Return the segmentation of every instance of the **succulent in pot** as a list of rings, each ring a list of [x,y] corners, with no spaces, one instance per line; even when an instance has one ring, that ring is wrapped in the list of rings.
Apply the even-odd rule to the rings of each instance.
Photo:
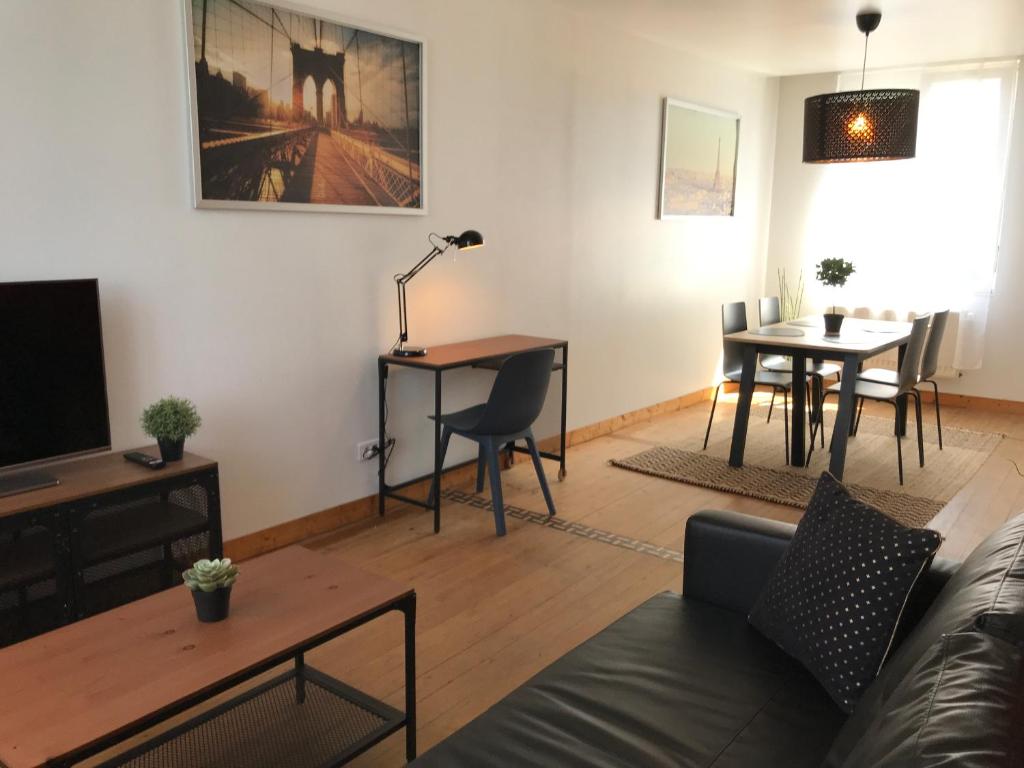
[[[142,414],[141,422],[144,432],[157,440],[162,458],[167,462],[177,461],[182,459],[185,439],[195,433],[201,425],[202,421],[194,403],[187,399],[172,396],[168,396],[147,407]]]
[[[215,622],[227,618],[229,612],[231,588],[237,578],[239,570],[228,557],[223,559],[202,559],[194,563],[192,567],[182,573],[184,582],[191,592],[194,600],[198,618],[202,622]]]
[[[856,271],[854,264],[841,258],[826,258],[816,265],[816,279],[824,285],[833,288],[839,288],[845,285],[850,275]],[[835,304],[833,302],[832,313],[824,313],[825,336],[839,336],[844,315],[837,313]]]

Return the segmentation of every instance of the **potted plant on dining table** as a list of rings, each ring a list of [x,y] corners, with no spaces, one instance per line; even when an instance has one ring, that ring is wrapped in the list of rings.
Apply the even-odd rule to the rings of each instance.
[[[840,288],[844,286],[852,273],[856,272],[853,263],[840,258],[827,258],[816,264],[816,279],[824,285],[833,288]],[[833,292],[833,300],[832,313],[824,313],[825,335],[829,337],[839,336],[844,317],[836,311],[835,297]]]

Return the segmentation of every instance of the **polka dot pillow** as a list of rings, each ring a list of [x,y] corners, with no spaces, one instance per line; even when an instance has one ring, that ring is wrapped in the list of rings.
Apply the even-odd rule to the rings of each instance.
[[[943,541],[936,531],[904,527],[876,509],[856,499],[832,475],[824,473],[791,542],[749,616],[749,623],[808,668],[844,712],[851,712],[866,688],[876,677],[888,653],[909,593]]]

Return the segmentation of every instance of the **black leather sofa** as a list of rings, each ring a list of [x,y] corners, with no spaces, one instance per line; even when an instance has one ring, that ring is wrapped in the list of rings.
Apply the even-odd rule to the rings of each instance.
[[[916,661],[948,633],[973,631],[988,618],[1004,633],[1020,633],[1024,620],[1024,515],[1013,519],[985,541],[962,565],[937,558],[915,588],[905,610],[894,652],[849,718],[802,667],[749,625],[746,616],[792,536],[794,526],[728,512],[699,512],[688,520],[685,541],[683,594],[663,593],[654,597],[560,659],[413,763],[418,767],[543,766],[713,766],[717,768],[764,766],[845,768],[856,764],[858,744],[884,742],[886,726],[906,725],[907,718],[892,717],[884,708],[900,690],[917,690],[911,678],[920,673]],[[1015,748],[992,743],[978,753],[965,743],[965,758],[941,765],[1024,765],[1006,755]],[[941,735],[958,738],[958,717],[992,717],[991,713],[954,711],[935,714]],[[978,667],[952,684],[984,690],[986,670]],[[1022,716],[997,712],[997,718]],[[1000,722],[997,732],[1011,731]]]

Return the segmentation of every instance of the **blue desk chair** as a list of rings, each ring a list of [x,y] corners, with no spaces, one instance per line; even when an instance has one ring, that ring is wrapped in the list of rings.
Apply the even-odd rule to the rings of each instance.
[[[501,447],[520,439],[525,439],[551,517],[556,513],[531,427],[541,413],[547,393],[555,353],[552,348],[516,354],[506,359],[499,370],[487,402],[456,412],[442,415],[439,420],[442,426],[441,460],[442,465],[452,436],[457,435],[479,443],[476,491],[482,493],[485,465],[490,481],[497,536],[504,536],[506,532],[499,463]],[[438,489],[431,488],[431,500]]]

